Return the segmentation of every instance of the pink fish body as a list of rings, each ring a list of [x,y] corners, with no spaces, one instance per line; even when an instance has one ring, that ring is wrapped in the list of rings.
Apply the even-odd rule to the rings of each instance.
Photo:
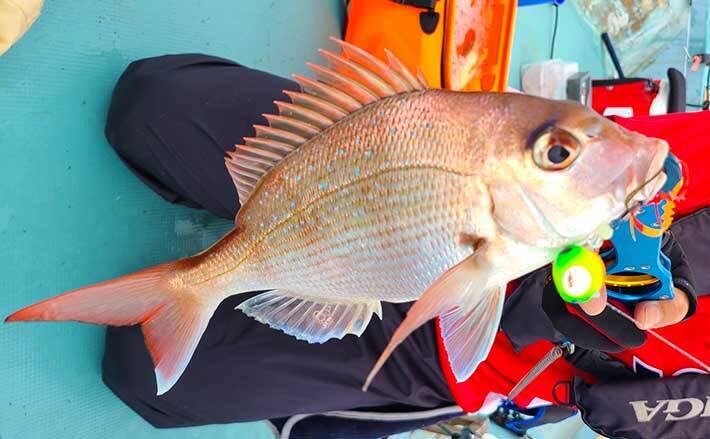
[[[390,55],[389,66],[348,43],[336,41],[343,49],[341,56],[323,51],[334,68],[314,66],[318,80],[296,77],[305,93],[290,93],[292,103],[277,103],[281,113],[268,116],[269,126],[256,126],[256,137],[248,138],[225,160],[242,202],[234,230],[198,255],[48,299],[12,314],[7,320],[70,320],[113,325],[141,324],[155,367],[159,395],[170,389],[184,371],[217,305],[228,296],[253,291],[270,290],[241,303],[239,309],[261,322],[312,343],[364,332],[373,314],[381,314],[381,301],[404,302],[420,299],[396,333],[380,364],[406,335],[429,318],[440,315],[446,348],[458,379],[465,379],[486,356],[498,326],[503,300],[504,284],[549,262],[563,248],[571,243],[598,244],[598,231],[625,210],[628,193],[648,183],[638,197],[651,196],[663,182],[657,176],[668,150],[666,143],[630,133],[577,104],[513,94],[462,93],[429,89]]]

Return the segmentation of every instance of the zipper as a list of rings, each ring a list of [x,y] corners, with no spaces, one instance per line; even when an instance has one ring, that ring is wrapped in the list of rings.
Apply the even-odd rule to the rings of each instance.
[[[574,344],[567,342],[561,343],[563,344],[556,345],[541,358],[537,364],[530,369],[527,374],[520,379],[509,393],[507,397],[508,400],[512,400],[516,397],[537,377],[559,358],[566,354],[570,354],[574,352]]]

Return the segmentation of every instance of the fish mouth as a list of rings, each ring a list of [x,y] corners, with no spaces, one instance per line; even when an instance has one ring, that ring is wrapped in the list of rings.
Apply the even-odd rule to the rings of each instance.
[[[629,191],[624,200],[624,211],[618,218],[625,218],[628,214],[655,197],[658,192],[663,188],[668,178],[665,172],[665,162],[668,152],[667,146],[658,151],[654,156],[643,181],[639,184],[633,190]]]
[[[643,182],[635,189],[630,192],[626,198],[626,206],[628,206],[635,202],[643,203],[653,198],[661,189],[667,180],[667,176],[662,168]]]
[[[643,180],[636,188],[628,193],[625,204],[627,207],[632,203],[636,201],[645,202],[653,198],[661,189],[667,180],[667,176],[664,171],[664,167],[668,152],[667,146],[664,148],[660,148],[653,157]]]

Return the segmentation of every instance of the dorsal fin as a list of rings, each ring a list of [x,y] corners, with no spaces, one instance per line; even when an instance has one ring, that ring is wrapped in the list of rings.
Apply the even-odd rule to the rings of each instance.
[[[316,80],[294,74],[294,80],[302,87],[302,92],[285,91],[291,102],[276,101],[278,115],[264,114],[269,126],[255,125],[256,137],[244,138],[244,145],[236,145],[236,150],[227,154],[225,160],[226,166],[235,184],[241,204],[244,204],[262,178],[277,163],[305,142],[344,117],[370,103],[395,94],[425,89],[428,85],[419,71],[415,76],[390,52],[386,51],[388,65],[367,52],[351,44],[335,38],[331,38],[343,51],[338,55],[325,50],[319,51],[328,61],[331,67],[307,64],[315,73]]]

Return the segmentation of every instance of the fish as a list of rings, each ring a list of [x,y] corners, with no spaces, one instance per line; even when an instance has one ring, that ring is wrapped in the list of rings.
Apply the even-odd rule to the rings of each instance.
[[[75,321],[113,326],[140,325],[155,370],[157,395],[169,391],[183,374],[217,306],[227,297],[249,292],[262,292],[238,304],[237,309],[262,323],[312,344],[362,334],[374,316],[382,317],[381,302],[415,302],[367,379],[368,384],[397,344],[423,323],[438,316],[447,356],[458,381],[465,380],[486,357],[499,326],[506,283],[549,263],[560,250],[571,244],[595,244],[609,223],[624,212],[630,201],[651,197],[663,184],[662,166],[669,149],[667,143],[625,130],[578,103],[548,100],[523,94],[462,92],[430,88],[421,74],[411,72],[389,51],[378,58],[344,41],[333,39],[340,53],[320,50],[329,66],[309,64],[315,77],[293,75],[302,91],[286,91],[291,102],[275,102],[279,112],[263,115],[268,123],[254,126],[255,136],[246,138],[224,157],[226,168],[235,183],[241,205],[233,230],[201,253],[49,298],[13,313],[5,321]]]

